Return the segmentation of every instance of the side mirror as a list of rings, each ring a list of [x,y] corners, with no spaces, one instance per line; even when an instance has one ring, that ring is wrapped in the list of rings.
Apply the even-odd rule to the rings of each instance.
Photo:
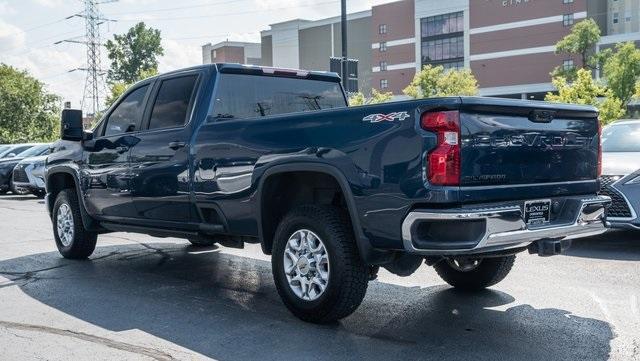
[[[83,136],[82,111],[73,109],[65,109],[62,111],[61,124],[61,139],[65,140],[74,141],[79,141],[83,140]]]
[[[4,157],[7,158],[11,158],[16,157],[17,154],[12,152],[10,153],[9,153]]]

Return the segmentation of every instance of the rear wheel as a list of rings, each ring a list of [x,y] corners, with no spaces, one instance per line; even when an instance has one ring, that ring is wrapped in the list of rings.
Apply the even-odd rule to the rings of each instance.
[[[277,289],[284,303],[293,314],[304,321],[318,323],[326,323],[335,321],[350,315],[361,303],[365,295],[370,274],[369,269],[361,260],[348,218],[342,209],[329,206],[306,205],[293,209],[283,219],[276,230],[272,255],[272,271]]]
[[[53,211],[53,228],[56,245],[61,255],[66,258],[73,259],[84,259],[90,256],[93,252],[95,248],[97,240],[97,233],[89,231],[85,229],[81,219],[80,206],[75,191],[68,189],[64,189],[58,195],[54,204]]]
[[[435,270],[443,280],[453,287],[465,290],[476,291],[489,287],[498,283],[504,279],[510,271],[515,261],[515,255],[501,257],[472,259],[474,258],[449,258],[441,261],[434,265]]]

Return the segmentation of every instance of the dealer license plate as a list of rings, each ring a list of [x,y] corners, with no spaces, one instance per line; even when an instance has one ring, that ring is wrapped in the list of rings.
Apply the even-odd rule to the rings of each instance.
[[[529,201],[525,202],[524,207],[524,220],[527,225],[541,225],[549,222],[550,218],[551,200],[537,200],[533,201]]]

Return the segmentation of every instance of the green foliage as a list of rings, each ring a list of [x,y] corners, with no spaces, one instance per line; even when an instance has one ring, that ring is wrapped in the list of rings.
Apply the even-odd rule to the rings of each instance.
[[[582,61],[582,68],[587,68],[592,62],[591,58],[596,44],[600,41],[601,35],[601,31],[599,26],[593,19],[589,18],[575,24],[572,28],[571,32],[556,44],[556,53],[572,54],[579,55]],[[562,68],[556,68],[556,70],[562,71]]]
[[[147,28],[143,21],[130,28],[126,34],[120,35],[114,35],[114,40],[108,40],[105,45],[111,64],[108,74],[108,79],[110,83],[121,82],[131,84],[141,78],[142,74],[146,71],[150,71],[157,72],[158,64],[157,57],[164,55],[164,50],[161,44],[161,31],[150,27]]]
[[[625,108],[636,92],[636,85],[640,77],[640,50],[638,50],[633,42],[626,42],[617,44],[614,51],[605,51],[606,57],[603,68],[603,74],[609,88],[616,97],[621,100]]]
[[[375,89],[372,89],[371,96],[367,98],[362,92],[358,92],[351,95],[349,99],[349,106],[356,106],[372,104],[384,103],[390,101],[394,95],[390,92],[380,92]]]
[[[437,66],[425,65],[421,71],[417,73],[411,83],[403,91],[403,93],[413,98],[423,98],[443,96],[477,95],[478,90],[477,81],[470,69],[463,69],[459,70],[455,69],[446,70],[441,66]]]
[[[52,141],[58,138],[60,121],[59,97],[46,91],[45,85],[25,72],[4,64],[0,64],[0,143],[12,143],[36,141]]]
[[[133,83],[129,83],[122,81],[112,82],[109,89],[110,93],[105,100],[105,105],[107,108],[111,106]],[[140,73],[140,78],[135,80],[134,83],[156,75],[158,73],[156,69],[148,69],[150,70],[145,70]]]
[[[585,69],[577,69],[575,80],[571,83],[567,78],[561,77],[556,77],[552,79],[553,84],[558,90],[558,94],[547,93],[545,100],[552,102],[566,103],[586,105],[593,105],[599,108],[600,112],[600,120],[604,125],[621,118],[625,113],[622,103],[610,90],[594,81],[589,70]]]

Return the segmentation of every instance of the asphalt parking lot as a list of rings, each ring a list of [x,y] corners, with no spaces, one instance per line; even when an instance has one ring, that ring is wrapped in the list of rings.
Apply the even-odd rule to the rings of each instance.
[[[120,233],[100,236],[98,248],[89,261],[69,261],[59,257],[52,239],[50,223],[42,201],[30,196],[0,196],[0,359],[13,360],[43,359],[50,360],[88,359],[95,360],[134,359],[169,360],[177,359],[264,360],[432,359],[439,360],[640,360],[640,234],[616,232],[577,242],[567,255],[545,258],[522,254],[506,280],[481,294],[465,294],[450,289],[426,265],[410,278],[400,278],[381,270],[378,280],[370,283],[367,297],[355,314],[331,326],[308,325],[291,316],[278,298],[272,279],[269,260],[252,244],[244,250],[190,247],[186,241]]]

